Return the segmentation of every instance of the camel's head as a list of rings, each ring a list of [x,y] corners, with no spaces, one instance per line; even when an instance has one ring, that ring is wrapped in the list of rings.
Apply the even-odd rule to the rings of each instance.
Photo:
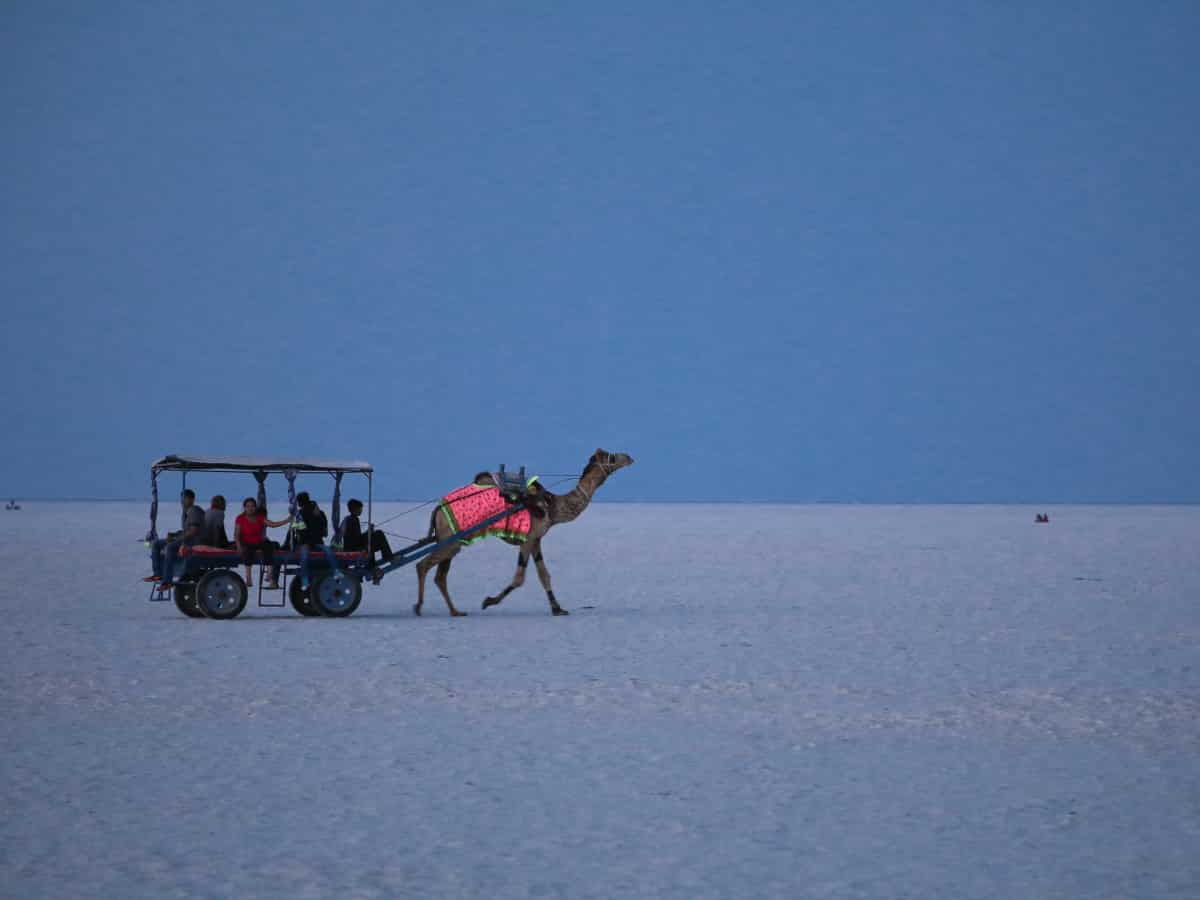
[[[591,456],[583,473],[594,467],[600,468],[606,476],[611,474],[619,469],[632,465],[634,461],[630,455],[623,453],[612,453],[599,448]]]

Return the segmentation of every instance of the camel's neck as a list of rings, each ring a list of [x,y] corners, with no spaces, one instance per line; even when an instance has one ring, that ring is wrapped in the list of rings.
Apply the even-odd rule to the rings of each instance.
[[[600,466],[590,466],[584,473],[573,490],[565,494],[557,496],[551,514],[551,524],[558,524],[571,521],[578,517],[590,503],[595,492],[608,476]]]

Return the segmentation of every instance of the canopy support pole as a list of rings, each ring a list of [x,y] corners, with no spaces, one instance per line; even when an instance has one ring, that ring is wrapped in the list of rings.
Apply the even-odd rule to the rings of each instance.
[[[296,493],[295,488],[296,470],[292,469],[288,469],[284,471],[284,475],[288,483],[288,495],[290,526],[294,532],[294,528],[296,517]]]
[[[158,490],[157,485],[158,469],[152,469],[152,499],[150,507],[150,530],[146,537],[146,542],[152,544],[158,539],[156,525],[158,506]]]
[[[340,511],[341,485],[343,473],[339,472],[331,473],[335,481],[335,486],[332,501],[331,517],[332,521],[332,534],[337,535],[340,523],[341,514]]]
[[[253,474],[258,484],[257,497],[256,501],[259,509],[266,512],[267,502],[265,487],[265,482],[268,473],[262,470],[256,470]]]

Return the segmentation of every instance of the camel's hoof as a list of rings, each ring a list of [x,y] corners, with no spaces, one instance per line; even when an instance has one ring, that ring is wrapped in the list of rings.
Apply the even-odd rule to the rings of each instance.
[[[499,605],[500,600],[492,597],[488,597],[483,601],[481,609],[486,610],[492,606]]]
[[[456,610],[451,612],[451,617],[467,617],[468,613]]]
[[[569,615],[569,611],[561,607],[557,607],[552,610],[552,614],[556,616],[562,616]]]
[[[421,616],[421,606],[418,604],[414,604],[413,609],[414,615]]]

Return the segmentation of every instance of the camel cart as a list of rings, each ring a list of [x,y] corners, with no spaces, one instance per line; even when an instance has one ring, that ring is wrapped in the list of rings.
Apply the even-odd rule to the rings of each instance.
[[[368,551],[349,552],[328,546],[309,551],[308,564],[310,579],[307,589],[301,584],[301,549],[276,549],[275,562],[280,568],[282,590],[276,603],[273,591],[263,589],[265,566],[259,554],[257,604],[260,608],[292,606],[302,616],[346,617],[355,612],[361,603],[363,580],[377,582],[383,575],[449,545],[470,538],[524,507],[524,467],[517,476],[505,472],[503,464],[494,476],[508,504],[504,511],[440,541],[431,536],[396,551],[389,562],[376,564]],[[330,523],[332,536],[340,534],[342,478],[347,474],[363,476],[367,483],[367,546],[371,547],[373,492],[373,468],[368,462],[244,457],[209,457],[168,455],[151,464],[150,530],[145,539],[148,547],[157,539],[158,477],[163,472],[180,472],[180,492],[186,489],[188,473],[247,473],[257,480],[257,504],[266,509],[266,478],[280,473],[288,483],[289,520],[294,524],[298,518],[296,481],[299,476],[324,475],[333,479]],[[236,549],[198,544],[179,548],[183,572],[174,576],[173,597],[151,585],[150,601],[173,601],[180,612],[192,618],[232,619],[240,614],[247,604],[249,589],[238,571],[243,561]]]

